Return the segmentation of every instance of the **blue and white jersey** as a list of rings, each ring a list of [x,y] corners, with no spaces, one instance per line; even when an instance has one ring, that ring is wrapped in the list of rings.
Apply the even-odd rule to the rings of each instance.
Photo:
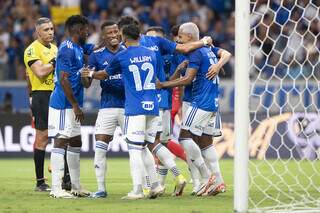
[[[148,48],[156,53],[157,63],[159,63],[159,70],[156,72],[158,73],[157,78],[158,78],[160,82],[166,81],[166,75],[164,71],[164,61],[163,56],[168,54],[172,54],[175,52],[176,46],[177,44],[167,39],[161,37],[155,36],[151,36],[141,35],[140,40],[140,45]],[[162,90],[158,90],[159,98],[159,104],[160,108],[167,109],[169,106],[169,94],[167,89],[160,89]]]
[[[121,69],[122,77],[124,82],[125,94],[125,115],[129,116],[140,115],[152,115],[159,116],[159,105],[155,85],[158,67],[157,63],[156,54],[152,51],[144,47],[140,46],[131,46],[126,49],[118,53],[117,53],[106,68],[107,73],[111,76],[115,74]]]
[[[101,80],[100,83],[101,89],[102,87],[101,94],[100,109],[105,108],[123,108],[124,106],[125,98],[124,87],[121,74],[120,68],[116,73],[105,80]],[[115,52],[111,52],[108,48],[104,47],[94,51],[89,58],[89,67],[97,71],[104,70],[116,54],[117,53],[125,49],[126,48],[122,46]]]
[[[83,86],[81,82],[81,70],[84,65],[84,61],[83,54],[84,56],[83,48],[77,44],[72,42],[71,40],[63,41],[59,47],[56,59],[56,64],[54,80],[55,82],[55,87],[51,95],[50,100],[49,106],[56,109],[68,109],[72,108],[72,106],[65,95],[60,81],[60,75],[61,71],[69,73],[68,81],[69,80],[73,93],[80,107],[84,106],[83,105]]]
[[[192,106],[203,110],[208,111],[216,112],[218,108],[218,101],[219,89],[218,91],[219,78],[218,76],[212,80],[206,79],[206,75],[210,66],[218,62],[216,55],[212,52],[210,47],[203,47],[199,48],[191,53],[188,58],[189,62],[188,68],[193,68],[197,70],[197,73],[193,82],[192,93]]]
[[[175,54],[172,61],[172,65],[171,68],[173,73],[174,73],[178,65],[180,64],[188,58],[184,55],[179,53],[176,54]],[[191,84],[184,87],[184,95],[182,100],[185,102],[191,102],[192,100],[192,82]],[[186,73],[186,69],[185,69],[181,71],[182,76],[185,76]]]

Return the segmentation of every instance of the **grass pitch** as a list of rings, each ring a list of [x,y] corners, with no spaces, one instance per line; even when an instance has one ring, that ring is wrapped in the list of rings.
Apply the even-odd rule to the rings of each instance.
[[[233,212],[233,160],[221,160],[220,165],[227,187],[227,192],[213,197],[201,198],[189,196],[192,190],[192,184],[187,184],[186,188],[182,197],[171,197],[170,195],[173,190],[174,186],[172,175],[168,173],[167,182],[166,196],[151,200],[147,199],[134,201],[124,201],[119,199],[131,190],[131,181],[129,167],[129,162],[127,158],[119,159],[107,159],[107,165],[108,169],[106,182],[109,195],[106,199],[95,199],[83,198],[67,200],[50,198],[48,193],[41,193],[33,191],[35,184],[33,159],[29,158],[27,159],[0,159],[0,212],[20,212],[24,213],[39,212],[43,213],[56,212],[60,213],[65,212],[86,212],[90,213],[97,212],[111,213],[114,212],[125,213],[129,212],[150,213],[172,213],[209,213],[216,212],[218,213]],[[92,191],[96,191],[96,182],[93,165],[93,159],[81,159],[81,182],[84,187]],[[187,179],[190,179],[186,164],[178,160],[178,165]],[[45,174],[49,179],[48,183],[51,184],[51,176],[47,171]],[[49,163],[47,158],[45,169]]]

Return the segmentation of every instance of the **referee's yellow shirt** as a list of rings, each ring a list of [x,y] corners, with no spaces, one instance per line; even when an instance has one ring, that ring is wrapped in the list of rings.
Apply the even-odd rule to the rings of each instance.
[[[24,61],[26,68],[27,73],[29,77],[31,83],[32,91],[46,90],[50,90],[52,91],[54,89],[53,72],[51,73],[46,77],[42,79],[38,78],[32,71],[29,65],[28,64],[30,61],[41,60],[43,64],[47,64],[51,59],[56,57],[57,52],[57,48],[54,44],[50,44],[50,47],[47,47],[42,44],[37,40],[34,41],[34,42],[29,45],[26,49],[24,53]]]

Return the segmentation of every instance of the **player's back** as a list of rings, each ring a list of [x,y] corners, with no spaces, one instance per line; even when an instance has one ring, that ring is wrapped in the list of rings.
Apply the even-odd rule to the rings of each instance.
[[[125,103],[125,114],[130,116],[131,115],[159,115],[159,109],[156,90],[155,85],[156,78],[157,64],[155,53],[145,47],[139,46],[131,46],[122,51],[115,56],[110,65],[106,68],[109,75],[113,75],[120,66],[125,88],[125,94],[126,98]]]
[[[60,80],[61,71],[65,72],[69,74],[68,78],[74,95],[77,101],[81,108],[83,104],[83,86],[81,82],[81,70],[84,66],[83,55],[83,48],[69,40],[65,40],[59,47],[56,62],[55,74],[54,78],[55,84],[55,88],[51,96],[50,101],[50,106],[57,109],[61,109],[72,108],[72,106],[66,97],[62,88]]]
[[[201,109],[208,111],[213,111],[213,112],[217,111],[218,105],[218,97],[219,93],[218,88],[219,79],[218,76],[212,80],[207,79],[206,76],[210,66],[217,63],[217,58],[215,54],[211,51],[210,47],[202,47],[192,52],[189,56],[189,68],[196,68],[198,71],[195,78],[192,88],[192,105]]]

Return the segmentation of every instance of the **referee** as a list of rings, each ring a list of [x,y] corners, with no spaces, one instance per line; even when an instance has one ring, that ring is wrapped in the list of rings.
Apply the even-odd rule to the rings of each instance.
[[[35,27],[37,39],[27,47],[24,53],[24,61],[29,82],[31,86],[30,102],[32,114],[34,118],[36,133],[34,145],[34,160],[37,183],[34,191],[50,191],[49,185],[45,183],[44,174],[44,166],[45,150],[48,143],[48,108],[50,96],[54,88],[54,77],[55,59],[57,52],[57,47],[52,42],[54,38],[54,26],[49,18],[41,17],[36,22]]]

